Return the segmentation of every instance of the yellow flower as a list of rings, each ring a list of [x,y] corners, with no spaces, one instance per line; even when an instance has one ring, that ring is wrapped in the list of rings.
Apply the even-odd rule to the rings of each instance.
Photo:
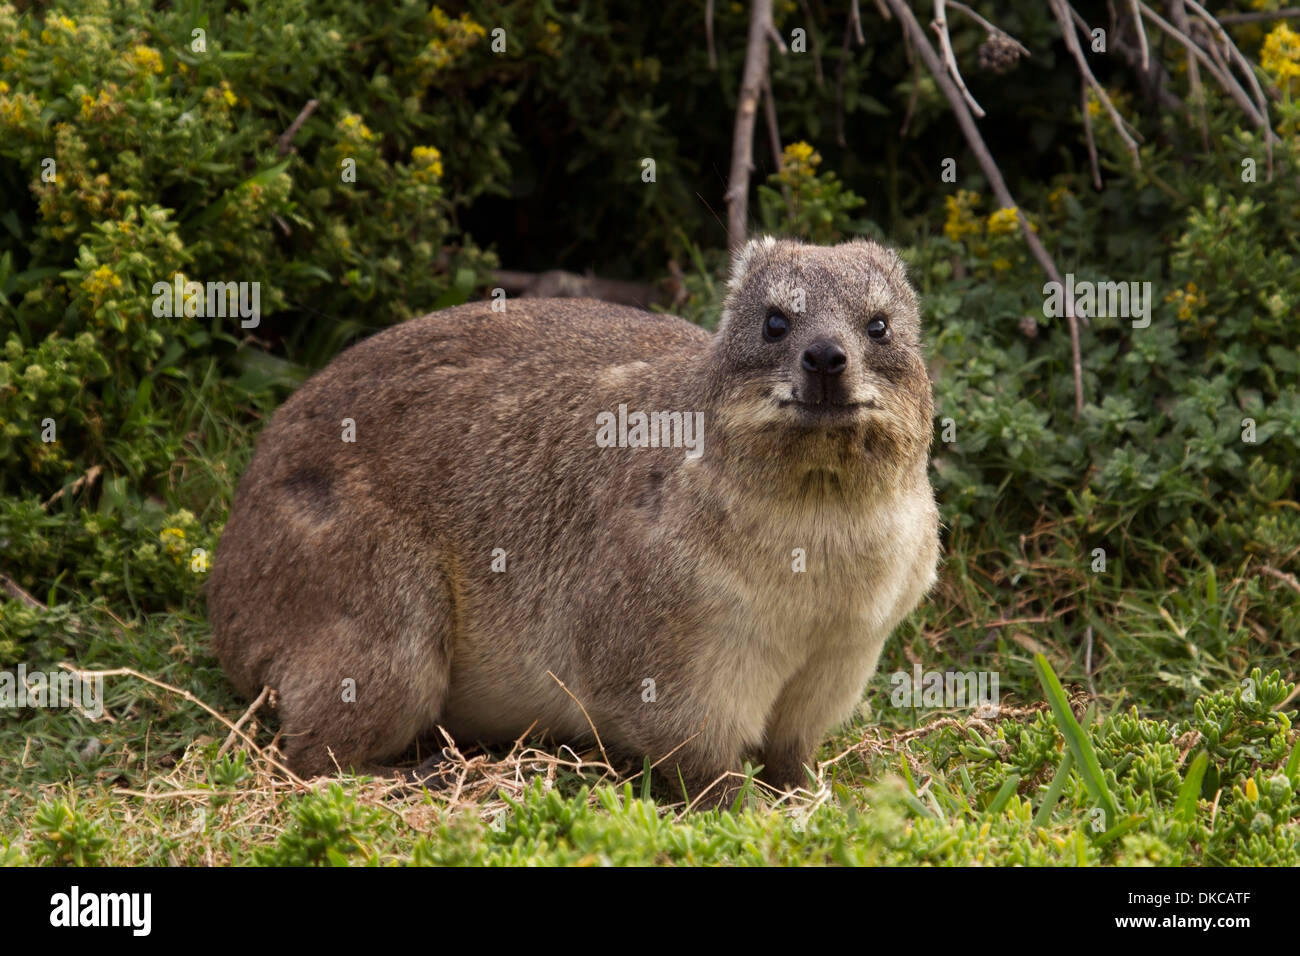
[[[1279,23],[1277,27],[1266,36],[1261,52],[1261,65],[1265,71],[1274,77],[1279,87],[1288,88],[1293,81],[1300,77],[1300,34],[1293,31],[1284,23]]]
[[[1165,302],[1178,303],[1177,317],[1181,321],[1189,321],[1196,317],[1196,313],[1207,304],[1207,298],[1204,293],[1199,292],[1197,285],[1193,282],[1188,282],[1186,289],[1175,289],[1165,296]],[[1209,323],[1213,325],[1213,320]]]
[[[375,138],[374,134],[364,123],[360,114],[350,113],[342,117],[338,125],[340,129],[345,135],[354,134],[364,142],[369,142]]]
[[[177,527],[170,527],[162,530],[159,535],[160,542],[165,550],[172,556],[177,557],[185,553],[187,546],[185,530]]]
[[[82,288],[89,292],[96,303],[101,301],[112,291],[122,287],[122,279],[114,273],[108,265],[101,265],[86,277],[82,284]]]
[[[987,218],[987,232],[989,236],[1007,235],[1016,231],[1019,226],[1016,206],[997,210]]]
[[[436,180],[441,178],[444,172],[440,152],[436,147],[428,146],[417,146],[412,149],[412,159],[417,167],[413,175],[417,180],[429,179]]]
[[[143,72],[148,73],[161,74],[164,70],[162,57],[158,50],[145,45],[136,45],[127,56],[128,62]]]
[[[803,141],[798,141],[787,145],[784,150],[784,158],[787,162],[798,163],[811,161],[812,165],[816,165],[820,160],[819,156],[814,161],[813,157],[817,155],[811,145]]]
[[[25,93],[19,93],[11,97],[7,96],[0,96],[0,120],[3,124],[21,128],[35,122],[39,117],[41,110],[41,105],[39,101],[33,94]]]
[[[437,35],[430,39],[416,61],[424,68],[423,82],[431,82],[433,73],[451,66],[471,47],[487,34],[486,28],[472,19],[467,12],[455,20],[450,19],[440,7],[434,6],[428,15]]]
[[[96,97],[84,93],[80,99],[80,111],[83,119],[103,119],[116,113],[113,95],[117,90],[116,84],[110,84],[108,88],[101,89]]]
[[[1009,271],[1012,267],[1012,263],[1004,257],[999,257],[993,260],[992,266],[996,272],[1004,272]]]
[[[981,233],[981,225],[979,219],[973,215],[972,210],[982,202],[981,197],[976,193],[966,190],[959,190],[955,196],[951,195],[945,197],[946,218],[943,231],[946,237],[953,241],[961,241],[966,235],[975,235]]]
[[[74,20],[62,15],[46,18],[46,28],[41,31],[41,41],[49,46],[58,41],[60,33],[76,33],[76,24]]]

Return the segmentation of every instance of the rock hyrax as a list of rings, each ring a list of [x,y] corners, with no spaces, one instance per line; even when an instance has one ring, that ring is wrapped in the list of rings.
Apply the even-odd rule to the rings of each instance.
[[[889,634],[935,581],[939,520],[927,474],[933,403],[922,351],[917,298],[894,251],[867,240],[822,247],[763,237],[736,255],[719,329],[712,335],[680,319],[589,300],[528,299],[464,305],[401,324],[350,348],[304,385],[273,417],[240,486],[211,574],[209,601],[216,653],[240,693],[277,688],[288,764],[301,775],[379,768],[440,725],[460,743],[512,741],[532,727],[559,741],[590,743],[592,723],[611,756],[668,758],[654,775],[692,792],[753,758],[775,785],[799,785],[824,733],[852,714]]]

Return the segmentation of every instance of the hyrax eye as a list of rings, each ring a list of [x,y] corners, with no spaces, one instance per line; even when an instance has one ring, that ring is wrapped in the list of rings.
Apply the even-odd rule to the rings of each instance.
[[[789,320],[779,311],[774,310],[768,314],[763,327],[763,338],[769,342],[774,342],[784,337],[789,332]]]
[[[889,335],[890,331],[889,325],[887,319],[882,315],[878,314],[870,319],[866,327],[867,334],[874,339],[884,339]]]

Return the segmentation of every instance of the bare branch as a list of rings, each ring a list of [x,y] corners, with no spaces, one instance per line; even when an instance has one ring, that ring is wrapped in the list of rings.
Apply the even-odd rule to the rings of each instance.
[[[715,0],[706,0],[705,13],[705,22],[706,42],[708,54],[709,68],[716,71],[717,67],[717,58],[714,37],[714,16]]]
[[[1189,53],[1186,60],[1190,93],[1191,98],[1197,108],[1203,147],[1208,153],[1210,148],[1203,86],[1200,79],[1199,66],[1194,56]],[[1170,15],[1176,27],[1185,32],[1190,30],[1183,0],[1169,0]]]
[[[859,0],[852,0],[851,7],[851,22],[854,28],[856,41],[859,46],[865,45],[865,38],[862,30]]]
[[[1080,85],[1081,104],[1081,111],[1094,186],[1099,192],[1103,187],[1099,166],[1098,155],[1093,132],[1091,118],[1088,109],[1088,87],[1085,83]]]
[[[1194,40],[1168,22],[1141,0],[1139,0],[1140,8],[1149,20],[1183,45],[1215,78],[1256,126],[1266,129],[1266,137],[1276,137],[1268,127],[1267,120],[1258,110],[1238,81],[1219,67]]]
[[[930,27],[938,34],[944,62],[956,86],[976,117],[983,118],[986,114],[968,90],[960,73],[951,44],[945,14],[945,0],[934,0],[934,19]]]
[[[747,205],[750,175],[753,168],[752,156],[754,127],[759,100],[768,70],[768,32],[772,24],[772,0],[753,0],[744,68],[738,99],[733,137],[730,175],[726,197],[728,209],[728,246],[733,252],[742,246],[747,237]]]
[[[279,138],[277,146],[277,155],[281,157],[289,154],[292,150],[291,142],[302,126],[319,105],[318,100],[310,99],[291,124]]]
[[[768,137],[772,149],[775,168],[778,173],[782,171],[783,165],[782,157],[783,149],[780,138],[779,127],[771,84],[769,76],[764,85],[764,97],[763,97]]]
[[[908,34],[949,103],[951,109],[994,194],[1002,208],[1015,208],[1022,235],[1032,255],[1050,279],[1064,287],[1064,281],[1054,262],[1006,185],[1004,178],[984,142],[969,108],[955,85],[948,76],[941,61],[905,0],[886,0]],[[1065,311],[1071,342],[1075,397],[1075,418],[1081,416],[1084,404],[1078,325],[1074,302],[1065,301]]]
[[[1012,43],[1024,57],[1031,57],[1030,51],[1022,44],[1004,30],[986,19],[964,3],[954,0],[946,0],[950,6],[965,14],[984,28],[989,34],[1003,38]]]
[[[782,54],[788,53],[788,50],[781,35],[770,22],[767,26],[767,35]]]
[[[1150,59],[1149,46],[1138,5],[1140,0],[1129,0],[1129,7],[1139,42],[1141,57],[1141,64],[1144,71],[1149,70],[1150,66]]]
[[[845,70],[848,58],[851,38],[851,22],[846,20],[840,58],[837,68],[835,99],[836,137],[837,144],[842,147],[847,146],[844,130],[843,97]]]
[[[1218,22],[1223,25],[1276,20],[1300,17],[1300,8],[1282,8],[1276,11],[1230,13],[1218,16]]]
[[[11,598],[19,601],[28,607],[46,610],[45,606],[19,585],[15,580],[0,572],[0,589]]]
[[[1255,74],[1252,64],[1246,59],[1221,25],[1197,0],[1185,0],[1186,4],[1201,18],[1223,46],[1225,50],[1251,85],[1257,107],[1263,119],[1263,125],[1266,130],[1265,141],[1267,160],[1267,181],[1271,182],[1273,169],[1273,145],[1274,137],[1268,111],[1268,102]]]
[[[1063,38],[1069,51],[1075,60],[1081,75],[1085,82],[1094,92],[1109,114],[1115,128],[1131,154],[1135,168],[1141,167],[1137,142],[1134,137],[1138,135],[1135,128],[1132,135],[1127,131],[1132,128],[1117,110],[1106,91],[1097,81],[1080,46],[1075,31],[1072,27],[1066,0],[1050,0],[1051,6],[1061,28]]]

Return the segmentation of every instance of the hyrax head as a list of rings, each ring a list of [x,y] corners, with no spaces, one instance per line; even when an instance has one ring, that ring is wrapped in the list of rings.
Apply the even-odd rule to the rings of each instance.
[[[726,302],[713,353],[728,393],[724,402],[730,427],[749,434],[750,443],[768,444],[768,450],[799,461],[807,469],[838,471],[888,465],[896,467],[924,458],[932,434],[932,397],[921,348],[919,306],[900,259],[891,249],[865,239],[824,247],[767,237],[750,241],[735,257]]]

